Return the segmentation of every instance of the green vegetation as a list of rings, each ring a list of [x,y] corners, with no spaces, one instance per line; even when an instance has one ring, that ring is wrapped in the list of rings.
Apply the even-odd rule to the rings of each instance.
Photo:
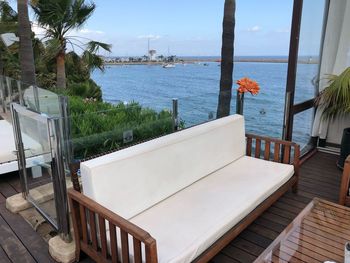
[[[172,132],[172,116],[170,112],[165,110],[158,113],[151,109],[142,107],[136,102],[125,105],[121,103],[117,105],[85,99],[79,97],[71,96],[70,101],[71,120],[73,141],[74,157],[78,159],[86,158],[98,154],[110,151],[152,138],[167,134]],[[123,133],[128,130],[132,130],[133,136],[133,141],[126,143],[123,142]]]
[[[100,48],[109,51],[110,45],[90,40],[88,42],[80,40],[68,34],[70,30],[82,27],[95,9],[95,5],[91,3],[85,4],[84,0],[75,1],[55,0],[38,0],[30,2],[39,23],[46,30],[45,37],[41,40],[37,39],[32,32],[31,36],[33,53],[35,65],[35,78],[38,86],[69,97],[70,110],[71,116],[72,142],[75,159],[82,159],[110,151],[172,132],[172,114],[165,110],[158,112],[152,109],[143,107],[135,102],[126,105],[122,103],[117,105],[102,102],[102,92],[100,88],[91,78],[91,72],[96,69],[104,71],[104,64],[102,59],[98,54]],[[24,73],[20,66],[20,46],[16,43],[7,48],[0,43],[0,73],[16,79],[22,79]],[[9,32],[17,33],[19,16],[5,1],[0,3],[0,33]],[[124,132],[132,131],[132,138],[126,141]],[[66,53],[66,46],[73,47],[72,51]],[[81,52],[80,56],[74,51],[74,47],[78,48]]]
[[[91,40],[84,44],[84,39],[74,36],[68,35],[72,30],[82,28],[93,13],[96,7],[94,3],[88,3],[84,0],[71,1],[61,0],[37,0],[32,2],[31,6],[40,26],[45,30],[45,45],[50,52],[46,53],[56,62],[56,86],[59,88],[66,88],[66,71],[66,57],[66,49],[69,44],[73,49],[78,48],[83,51],[80,59],[87,67],[91,71],[96,68],[103,70],[103,61],[98,55],[99,49],[110,51],[112,45]]]
[[[350,113],[350,67],[346,68],[339,76],[335,75],[329,75],[329,86],[324,89],[320,94],[316,101],[316,105],[323,107],[323,112],[322,116],[326,119],[332,119],[337,116],[341,116]]]
[[[60,44],[70,43],[82,52],[80,56],[73,50],[67,53],[64,50],[64,64],[65,72],[64,76],[67,89],[69,94],[78,95],[84,98],[94,98],[98,100],[102,100],[102,93],[100,88],[91,78],[91,72],[96,69],[104,71],[104,66],[102,58],[97,55],[100,48],[109,50],[110,46],[106,44],[90,40],[86,43],[78,39],[73,40],[69,37],[64,35],[66,41]],[[47,31],[46,37],[40,40],[32,34],[32,44],[35,64],[36,82],[39,87],[50,89],[60,87],[57,83],[57,52],[62,48],[50,33],[52,29],[49,24],[44,24],[50,22],[45,16],[46,5],[55,5],[55,9],[50,9],[51,14],[62,12],[56,8],[62,4],[65,8],[69,8],[73,1],[54,1],[31,1],[32,5],[36,8],[38,18]],[[1,40],[0,43],[0,74],[21,80],[24,75],[20,68],[20,58],[19,54],[20,50],[19,44],[15,43],[9,47],[5,47]],[[17,34],[19,16],[6,1],[0,2],[0,33],[5,33],[12,32]],[[83,24],[89,16],[84,19],[79,17],[79,23]],[[78,1],[80,5],[84,5],[84,1]],[[64,26],[69,26],[69,23],[65,22]],[[75,9],[70,12],[78,11]],[[76,23],[72,27],[76,27]],[[80,43],[78,45],[73,43]],[[93,4],[90,8],[94,7]]]

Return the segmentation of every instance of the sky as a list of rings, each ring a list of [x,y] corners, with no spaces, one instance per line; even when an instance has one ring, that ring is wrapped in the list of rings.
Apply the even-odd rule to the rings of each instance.
[[[219,56],[221,49],[222,23],[224,0],[126,0],[95,0],[97,7],[95,13],[88,22],[86,26],[90,34],[113,45],[113,55],[123,56],[136,55],[143,55],[147,52],[148,38],[150,38],[150,45],[152,49],[156,49],[158,54],[175,54],[179,56]],[[292,0],[271,0],[267,1],[255,0],[237,0],[236,15],[236,55],[287,55],[288,51],[292,8]]]
[[[197,56],[219,56],[221,51],[222,24],[224,0],[108,0],[95,0],[96,10],[83,28],[71,34],[112,44],[112,53],[108,56],[140,56],[147,53],[148,39],[150,39],[150,48],[156,50],[158,55]],[[288,56],[293,0],[236,0],[235,56]],[[34,31],[40,36],[43,32],[41,28],[34,27]],[[308,49],[313,49],[312,44],[308,44]],[[31,16],[34,23],[35,18]]]

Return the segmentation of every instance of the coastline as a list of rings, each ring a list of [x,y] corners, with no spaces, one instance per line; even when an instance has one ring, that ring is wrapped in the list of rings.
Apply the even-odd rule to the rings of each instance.
[[[282,58],[236,58],[235,57],[234,62],[239,63],[288,63],[288,59],[286,58],[280,59]],[[220,63],[220,60],[212,58],[203,58],[189,59],[183,58],[185,59],[181,59],[178,61],[174,63],[177,64],[194,64],[210,62],[215,62]],[[128,65],[162,65],[168,62],[158,61],[150,61],[148,62],[105,62],[105,65],[121,65],[119,66]],[[299,59],[298,63],[301,64],[318,64],[318,61],[316,60]]]

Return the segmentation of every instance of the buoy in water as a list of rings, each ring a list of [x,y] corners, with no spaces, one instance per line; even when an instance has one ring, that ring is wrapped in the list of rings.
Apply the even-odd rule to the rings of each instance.
[[[266,113],[265,109],[262,109],[259,111],[261,115],[265,115]]]

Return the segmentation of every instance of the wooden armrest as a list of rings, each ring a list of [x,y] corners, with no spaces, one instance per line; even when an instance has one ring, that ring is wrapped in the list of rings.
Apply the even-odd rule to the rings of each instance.
[[[73,189],[69,189],[68,194],[69,202],[72,214],[75,240],[78,252],[81,249],[91,257],[98,261],[103,261],[109,257],[117,260],[118,256],[118,252],[117,243],[121,244],[122,262],[128,262],[129,254],[129,236],[132,236],[133,244],[133,254],[137,263],[142,260],[142,242],[145,246],[145,256],[146,262],[157,263],[157,254],[156,241],[149,233],[132,223],[79,192]],[[107,244],[107,240],[110,240],[111,255],[108,255]],[[107,239],[106,220],[109,227],[109,239]],[[117,240],[117,229],[119,229],[121,240]],[[97,239],[101,241],[100,248]],[[113,262],[118,262],[113,260]]]
[[[347,199],[349,199],[348,195],[349,191],[350,183],[350,155],[349,155],[346,160],[344,166],[344,168],[341,183],[339,195],[339,204],[342,205],[350,204],[349,201],[347,203]]]

